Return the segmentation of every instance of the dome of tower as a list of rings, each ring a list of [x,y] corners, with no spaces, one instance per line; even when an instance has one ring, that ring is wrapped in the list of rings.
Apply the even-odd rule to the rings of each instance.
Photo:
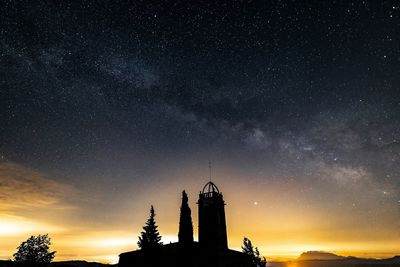
[[[210,181],[203,187],[202,194],[213,193],[219,193],[219,189],[218,188],[213,182]]]

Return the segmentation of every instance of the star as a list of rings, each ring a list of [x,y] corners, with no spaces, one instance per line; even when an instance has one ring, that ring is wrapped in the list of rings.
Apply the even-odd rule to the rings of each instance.
[[[109,214],[109,221],[140,222],[140,203],[153,203],[159,207],[161,215],[168,211],[164,203],[176,203],[174,190],[195,188],[200,173],[208,173],[203,163],[212,158],[219,172],[214,177],[224,190],[239,191],[255,210],[269,206],[278,217],[287,216],[289,223],[295,223],[297,212],[311,206],[307,213],[311,218],[332,217],[332,231],[343,230],[349,238],[357,238],[351,229],[367,229],[372,215],[380,214],[374,218],[385,236],[397,234],[392,222],[400,202],[400,171],[399,162],[400,97],[398,90],[398,49],[395,22],[400,8],[393,1],[377,1],[373,4],[363,1],[349,1],[342,5],[328,0],[322,5],[310,1],[306,6],[293,1],[233,1],[232,5],[217,1],[203,1],[197,9],[187,1],[170,1],[174,4],[142,4],[138,1],[120,1],[116,4],[72,4],[68,1],[57,1],[56,6],[44,1],[37,5],[34,1],[3,1],[0,52],[0,180],[9,174],[5,169],[9,160],[22,169],[31,168],[53,182],[79,189],[82,195],[104,200],[104,205],[88,205],[85,199],[71,195],[61,198],[66,201],[72,198],[84,215],[82,219],[75,213],[65,223],[67,228],[80,221],[106,225],[103,230],[119,227],[101,220],[103,213]],[[318,220],[309,220],[311,224],[297,232],[318,237]],[[384,246],[386,242],[374,239],[377,235],[365,236],[366,243]],[[249,207],[247,201],[238,201],[240,210]],[[346,219],[346,229],[334,223]],[[0,185],[0,198],[9,195]],[[172,225],[169,221],[160,218],[160,225]],[[191,201],[196,192],[189,192]],[[331,242],[339,242],[334,235]]]

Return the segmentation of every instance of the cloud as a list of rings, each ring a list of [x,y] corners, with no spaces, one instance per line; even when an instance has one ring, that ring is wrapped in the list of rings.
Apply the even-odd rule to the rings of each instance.
[[[19,164],[7,161],[0,162],[0,212],[5,213],[13,213],[20,210],[26,210],[34,208],[55,208],[59,209],[67,207],[66,202],[66,196],[71,195],[75,190],[70,186],[50,179],[41,173]]]
[[[17,163],[6,160],[0,160],[0,236],[2,240],[2,247],[0,250],[0,257],[4,258],[8,258],[14,253],[18,243],[27,238],[27,236],[48,233],[53,237],[57,234],[63,233],[70,228],[67,224],[68,220],[71,220],[75,207],[71,202],[72,197],[77,197],[78,191],[71,186],[51,179],[41,172]]]

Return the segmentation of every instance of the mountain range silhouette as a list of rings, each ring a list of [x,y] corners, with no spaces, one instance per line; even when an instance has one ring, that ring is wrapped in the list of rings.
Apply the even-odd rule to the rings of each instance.
[[[269,262],[268,266],[271,267],[337,267],[376,267],[380,266],[395,267],[400,267],[400,256],[396,256],[389,258],[385,259],[365,258],[360,258],[352,256],[341,256],[333,253],[321,251],[309,251],[301,254],[297,259],[293,261],[283,262]]]

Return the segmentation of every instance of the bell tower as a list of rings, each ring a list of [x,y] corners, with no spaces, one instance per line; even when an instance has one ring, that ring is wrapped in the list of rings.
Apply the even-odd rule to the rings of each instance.
[[[199,243],[203,246],[213,248],[224,249],[228,249],[227,236],[225,214],[225,210],[224,208],[225,204],[222,194],[214,183],[210,181],[204,186],[203,190],[199,193],[198,208],[198,220]]]

